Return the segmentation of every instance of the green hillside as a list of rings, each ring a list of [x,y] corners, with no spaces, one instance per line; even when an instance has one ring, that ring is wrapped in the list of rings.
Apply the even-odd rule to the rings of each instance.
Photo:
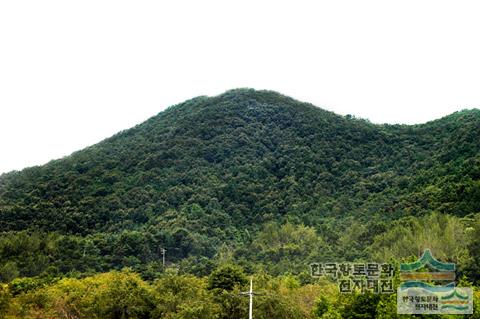
[[[171,280],[193,285],[197,300],[225,306],[210,292],[211,281],[225,265],[235,264],[250,274],[257,274],[267,289],[280,289],[287,306],[296,293],[289,290],[298,283],[307,299],[295,301],[298,313],[284,318],[309,317],[311,304],[322,288],[307,274],[310,262],[374,260],[378,261],[409,260],[425,248],[430,248],[439,258],[457,263],[459,274],[472,282],[480,279],[480,110],[465,110],[422,125],[380,125],[350,116],[341,116],[273,92],[238,88],[215,97],[198,97],[167,109],[143,123],[69,156],[46,164],[0,175],[0,282],[8,283],[8,296],[20,305],[28,304],[21,296],[35,297],[37,293],[55,294],[71,284],[81,291],[90,282],[108,282],[110,277],[133,282],[150,291],[156,278],[173,289]],[[330,297],[344,308],[344,316],[357,306],[363,306],[362,301]],[[162,260],[162,249],[166,249],[166,264],[181,274],[192,274],[199,277],[167,277]],[[61,278],[85,278],[78,281],[56,282]],[[110,272],[126,268],[139,274]],[[55,298],[50,302],[54,310],[59,301]],[[288,314],[291,309],[286,306],[279,313]],[[321,311],[323,299],[316,306],[316,312]],[[0,288],[0,318],[2,311],[2,292]],[[150,298],[162,299],[162,295],[152,294]],[[267,274],[282,277],[266,279]]]
[[[48,164],[2,175],[0,179],[0,229],[7,231],[31,230],[83,237],[87,235],[104,234],[115,237],[137,231],[135,240],[146,242],[152,255],[153,246],[168,248],[171,258],[178,259],[190,256],[213,256],[223,242],[245,242],[268,222],[302,224],[313,227],[331,241],[338,240],[338,230],[353,221],[373,225],[411,215],[420,216],[434,211],[459,216],[480,212],[480,110],[467,110],[421,125],[378,125],[349,116],[343,117],[274,92],[239,89],[214,97],[199,97],[172,107],[143,123],[65,158],[53,161]],[[372,227],[370,235],[383,231],[384,226]]]
[[[135,227],[155,219],[165,221],[167,211],[172,210],[201,226],[221,225],[226,236],[232,236],[239,227],[255,228],[265,222],[287,220],[317,225],[319,218],[354,216],[361,219],[379,215],[387,219],[408,215],[418,215],[433,210],[463,216],[480,210],[479,194],[475,191],[480,173],[480,110],[459,112],[439,120],[416,126],[394,125],[375,125],[363,120],[340,116],[272,92],[248,90],[233,90],[216,97],[200,97],[172,107],[143,123],[63,159],[42,166],[2,175],[0,179],[0,225],[3,230],[19,230],[33,228],[71,234],[118,231]],[[192,212],[192,208],[198,208],[202,212]]]

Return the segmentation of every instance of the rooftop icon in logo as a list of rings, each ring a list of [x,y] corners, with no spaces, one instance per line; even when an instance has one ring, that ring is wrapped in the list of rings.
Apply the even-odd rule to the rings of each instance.
[[[404,263],[400,264],[400,272],[411,272],[416,271],[420,269],[425,266],[428,266],[436,270],[441,271],[455,271],[456,267],[454,263],[447,263],[441,262],[434,258],[430,250],[431,249],[426,249],[420,258],[416,262],[410,263]]]
[[[451,282],[455,280],[455,271],[456,267],[454,263],[446,263],[439,261],[433,257],[430,249],[426,249],[420,258],[416,261],[412,263],[404,263],[400,265],[400,281],[449,281]],[[435,272],[419,272],[417,271],[425,267],[432,269],[437,271]]]

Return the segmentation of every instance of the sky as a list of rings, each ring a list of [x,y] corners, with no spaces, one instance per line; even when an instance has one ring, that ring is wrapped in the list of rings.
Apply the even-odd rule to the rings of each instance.
[[[262,0],[222,1],[121,1],[84,0],[76,1],[0,1],[0,173],[46,163],[98,142],[121,130],[134,126],[170,106],[199,95],[216,95],[233,88],[245,87],[274,90],[343,115],[349,114],[368,119],[375,123],[423,123],[466,108],[478,108],[480,104],[480,1],[406,0],[302,1]]]

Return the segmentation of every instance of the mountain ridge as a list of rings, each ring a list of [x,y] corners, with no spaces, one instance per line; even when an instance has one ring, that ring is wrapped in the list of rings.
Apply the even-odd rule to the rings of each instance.
[[[441,117],[436,119],[433,119],[423,123],[412,124],[390,123],[372,123],[368,119],[349,114],[343,116],[314,105],[308,102],[299,101],[290,97],[271,90],[258,90],[247,88],[239,88],[229,90],[221,94],[214,96],[201,95],[173,105],[140,123],[130,128],[122,130],[98,142],[65,156],[51,160],[45,164],[35,165],[16,170],[4,172],[0,174],[0,178],[4,175],[17,173],[26,170],[47,165],[53,162],[60,161],[69,157],[77,153],[95,146],[95,145],[117,138],[117,136],[121,135],[135,129],[160,116],[165,112],[169,111],[173,111],[177,108],[185,107],[188,104],[204,100],[212,99],[239,93],[259,93],[275,95],[289,100],[296,103],[300,103],[305,106],[312,107],[320,111],[326,112],[335,115],[340,118],[344,118],[352,120],[363,121],[377,127],[399,127],[420,128],[437,123],[447,121],[453,117],[466,116],[480,116],[480,109],[476,108],[467,109],[463,109]]]
[[[462,216],[480,211],[478,190],[480,165],[480,112],[476,110],[464,111],[420,125],[395,125],[373,124],[365,120],[336,114],[273,92],[238,89],[213,97],[197,97],[171,107],[142,123],[69,156],[44,165],[0,176],[0,228],[5,231],[38,230],[83,236],[100,232],[113,233],[159,225],[173,242],[185,240],[190,234],[175,235],[180,228],[203,237],[201,246],[210,243],[215,246],[243,235],[243,228],[255,232],[270,221],[302,223],[326,232],[350,219],[366,223],[373,218],[388,221],[411,215],[416,216],[435,211]],[[187,249],[176,256],[180,258],[193,253]]]

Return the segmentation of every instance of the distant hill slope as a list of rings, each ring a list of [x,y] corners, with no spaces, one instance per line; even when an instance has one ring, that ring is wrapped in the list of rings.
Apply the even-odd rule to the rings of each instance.
[[[462,216],[480,211],[480,110],[467,110],[421,125],[376,125],[364,120],[341,116],[273,92],[238,89],[213,97],[199,97],[172,107],[143,123],[65,158],[47,164],[0,176],[0,229],[4,231],[30,229],[82,235],[98,232],[112,232],[152,224],[167,228],[174,223],[181,223],[183,228],[217,239],[235,238],[243,228],[255,231],[267,221],[291,221],[314,226],[324,218],[339,219],[353,217],[366,221],[373,216],[387,220],[434,211],[438,211]]]

